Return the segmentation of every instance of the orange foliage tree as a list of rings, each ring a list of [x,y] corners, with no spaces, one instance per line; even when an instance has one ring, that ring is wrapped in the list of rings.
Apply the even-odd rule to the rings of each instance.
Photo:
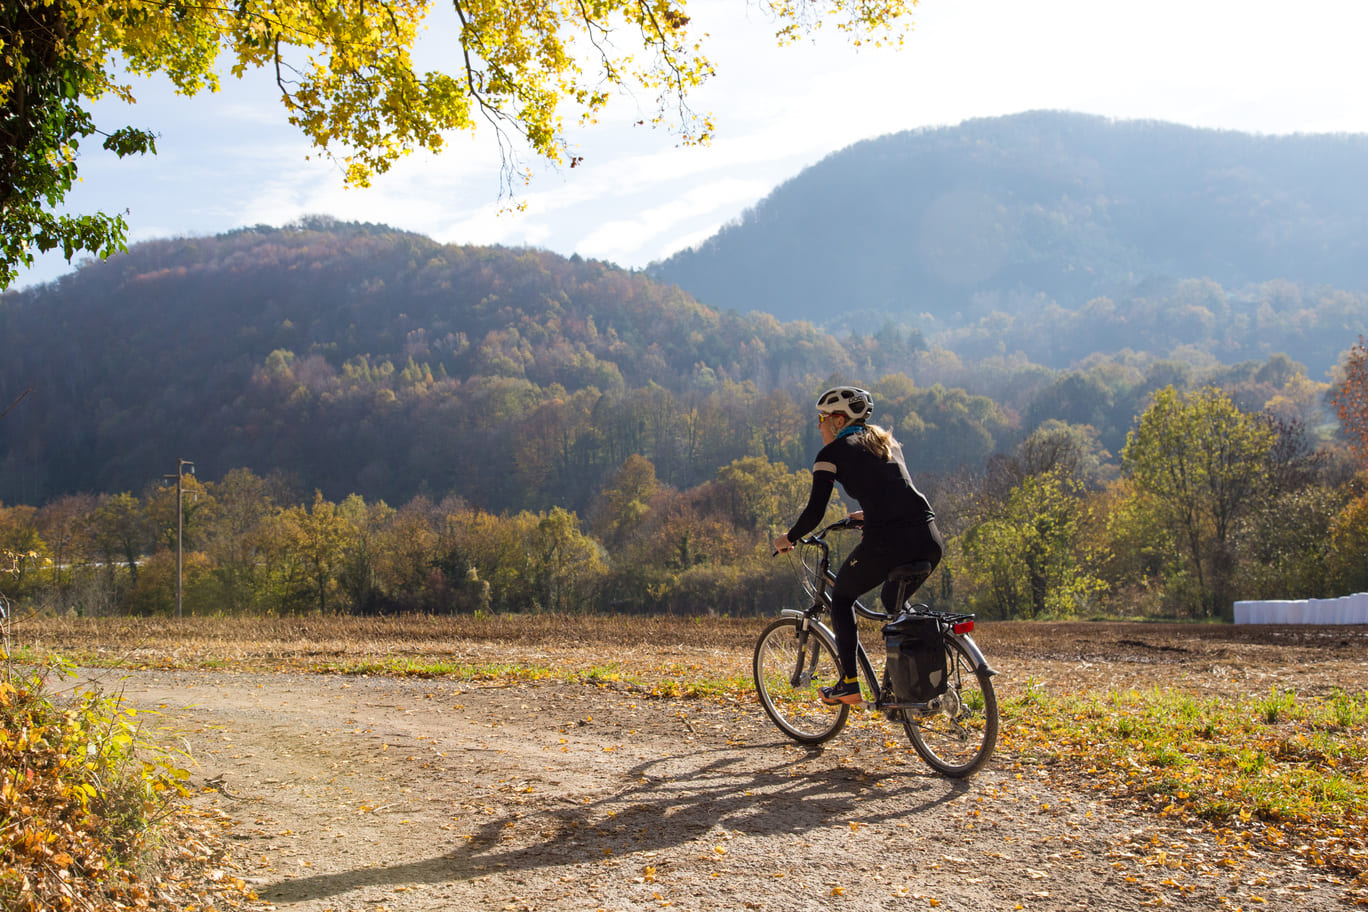
[[[1362,459],[1368,462],[1368,347],[1362,335],[1358,341],[1349,351],[1344,364],[1344,379],[1333,396],[1342,429],[1351,446]]]

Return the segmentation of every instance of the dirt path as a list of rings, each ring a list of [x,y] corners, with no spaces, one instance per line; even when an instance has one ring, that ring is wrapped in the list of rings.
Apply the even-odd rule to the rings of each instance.
[[[1051,787],[1042,770],[1003,754],[967,785],[931,775],[892,728],[864,713],[826,750],[804,750],[782,738],[756,704],[652,699],[624,689],[560,684],[481,686],[438,680],[226,672],[119,672],[104,679],[134,705],[161,710],[160,722],[188,745],[201,802],[232,817],[232,859],[267,908],[305,912],[430,912],[434,910],[854,909],[1031,910],[1134,910],[1167,904],[1189,909],[1328,909],[1341,907],[1339,889],[1279,857],[1220,861],[1206,834],[1175,829]]]

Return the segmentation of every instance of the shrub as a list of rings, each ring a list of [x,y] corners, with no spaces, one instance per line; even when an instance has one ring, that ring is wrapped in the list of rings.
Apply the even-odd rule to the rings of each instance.
[[[148,888],[128,873],[142,857],[157,823],[173,809],[172,798],[185,794],[184,783],[188,775],[142,738],[135,710],[121,707],[116,700],[92,690],[80,690],[60,698],[49,692],[50,681],[73,670],[59,659],[35,668],[21,668],[0,652],[0,838],[0,907],[17,912],[98,907],[102,898],[146,907]]]

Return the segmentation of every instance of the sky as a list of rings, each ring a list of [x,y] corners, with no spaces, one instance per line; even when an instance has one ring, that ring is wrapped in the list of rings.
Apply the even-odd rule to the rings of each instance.
[[[690,97],[693,108],[713,114],[718,132],[709,147],[680,147],[671,132],[633,124],[651,109],[625,98],[593,126],[570,136],[584,164],[569,170],[534,166],[533,181],[517,193],[525,210],[511,213],[500,195],[500,157],[489,136],[458,134],[440,156],[412,154],[366,189],[345,189],[337,166],[319,157],[287,122],[273,82],[260,72],[240,81],[227,77],[220,93],[182,99],[159,81],[135,82],[136,107],[100,104],[97,124],[132,124],[159,133],[157,155],[125,161],[94,150],[80,160],[82,181],[67,198],[71,211],[123,212],[131,241],[208,235],[255,224],[284,225],[307,214],[378,223],[421,233],[443,243],[523,245],[641,268],[706,239],[808,165],[861,140],[915,128],[952,126],[970,119],[1049,109],[1266,134],[1368,132],[1368,56],[1362,53],[1362,36],[1368,33],[1368,4],[1355,0],[1155,0],[921,0],[902,48],[850,47],[834,29],[792,46],[776,47],[773,23],[743,0],[694,0],[687,7],[717,74]],[[420,50],[426,62],[438,65],[449,50],[450,7],[441,8]],[[15,286],[51,280],[72,269],[60,256],[45,256]]]

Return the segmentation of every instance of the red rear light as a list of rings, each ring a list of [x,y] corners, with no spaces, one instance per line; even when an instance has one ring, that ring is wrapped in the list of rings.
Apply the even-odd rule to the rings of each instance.
[[[974,629],[974,620],[965,620],[957,623],[953,625],[953,632],[958,635],[966,634],[970,632]]]

